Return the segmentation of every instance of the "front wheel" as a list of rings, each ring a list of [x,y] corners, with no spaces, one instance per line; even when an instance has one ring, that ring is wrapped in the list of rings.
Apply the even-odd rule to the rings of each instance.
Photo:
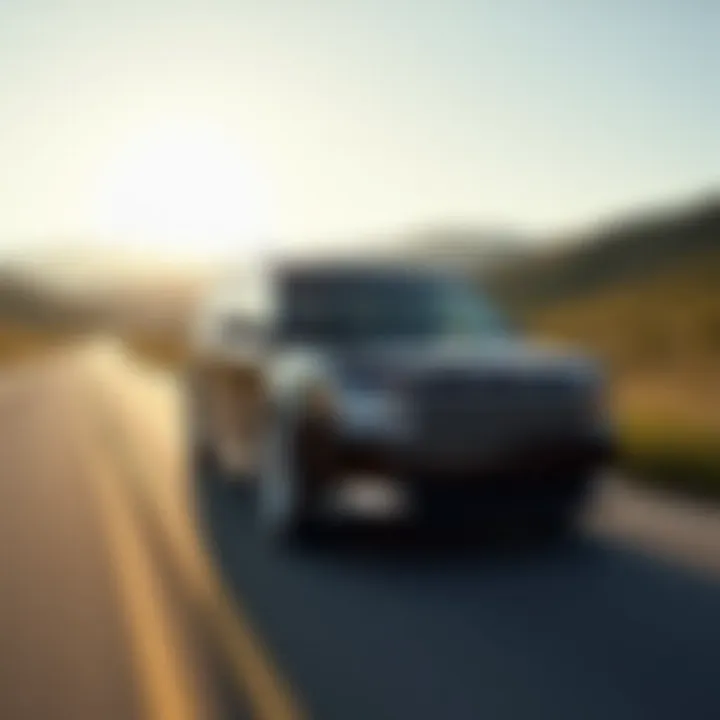
[[[203,412],[204,400],[202,390],[195,377],[191,376],[186,380],[186,391],[184,397],[184,411],[186,450],[188,469],[193,479],[201,483],[211,483],[216,481],[222,476],[222,469],[216,452],[206,431]]]
[[[193,475],[203,482],[213,482],[218,480],[221,475],[221,468],[215,453],[211,448],[204,444],[194,444],[191,439],[190,456],[190,468]]]
[[[273,427],[269,430],[260,464],[258,496],[258,518],[261,531],[271,542],[279,544],[291,544],[305,539],[312,527],[312,496],[297,463],[296,438],[293,429],[288,422],[276,421]]]

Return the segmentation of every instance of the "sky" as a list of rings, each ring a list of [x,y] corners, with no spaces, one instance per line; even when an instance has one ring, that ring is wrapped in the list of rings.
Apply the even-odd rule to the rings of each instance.
[[[225,0],[1,0],[0,5],[0,246],[17,250],[36,242],[83,240],[104,247],[128,243],[160,253],[220,256],[274,243],[352,242],[430,223],[507,227],[544,236],[644,204],[670,201],[720,184],[720,2],[713,0]]]

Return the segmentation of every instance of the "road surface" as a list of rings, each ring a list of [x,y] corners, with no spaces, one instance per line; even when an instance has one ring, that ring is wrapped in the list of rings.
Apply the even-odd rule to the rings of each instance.
[[[185,591],[130,493],[127,478],[109,446],[97,437],[97,407],[91,370],[94,362],[74,355],[5,372],[0,377],[0,632],[3,662],[0,668],[0,719],[130,720],[149,717],[188,720],[203,717],[225,717],[243,706],[232,702],[220,660]]]
[[[273,555],[259,540],[252,521],[252,497],[247,489],[223,486],[210,478],[192,478],[185,472],[178,398],[171,379],[142,370],[108,348],[90,348],[20,371],[0,384],[0,507],[2,590],[0,594],[0,633],[5,661],[0,669],[0,718],[237,718],[348,720],[426,718],[673,720],[680,717],[714,720],[720,717],[720,583],[716,582],[720,523],[711,518],[683,522],[683,514],[652,526],[653,501],[629,497],[585,533],[557,547],[540,550],[467,545],[349,532],[304,554]]]

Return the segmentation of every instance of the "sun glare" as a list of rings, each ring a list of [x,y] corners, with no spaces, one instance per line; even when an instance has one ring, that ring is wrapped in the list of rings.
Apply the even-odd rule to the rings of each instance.
[[[110,236],[153,244],[161,244],[164,248],[190,252],[239,249],[258,240],[267,230],[268,216],[266,199],[259,177],[234,143],[219,133],[195,129],[164,129],[129,144],[120,151],[116,162],[110,167],[106,181],[101,189],[101,232]]]

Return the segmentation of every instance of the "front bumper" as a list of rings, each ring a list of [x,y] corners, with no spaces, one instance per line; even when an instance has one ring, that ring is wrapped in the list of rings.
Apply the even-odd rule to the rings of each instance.
[[[420,448],[405,448],[402,444],[378,440],[364,440],[336,438],[333,456],[334,474],[339,477],[355,474],[376,474],[424,484],[482,484],[497,479],[579,474],[601,468],[612,462],[615,455],[614,443],[610,437],[589,435],[581,437],[570,437],[553,440],[508,442],[460,454],[428,452]]]
[[[338,434],[337,428],[316,426],[300,440],[306,451],[312,449],[304,458],[305,476],[318,490],[340,485],[359,476],[373,476],[387,480],[410,499],[410,505],[423,515],[438,511],[441,517],[455,517],[457,512],[445,513],[444,509],[451,508],[474,517],[478,513],[486,513],[488,518],[503,518],[508,513],[527,512],[532,515],[579,507],[591,490],[596,472],[611,463],[615,455],[613,439],[609,433],[596,432],[573,436],[569,434],[554,440],[509,441],[504,444],[496,443],[485,451],[462,456],[441,456],[422,447],[409,447],[386,438],[352,438]]]

